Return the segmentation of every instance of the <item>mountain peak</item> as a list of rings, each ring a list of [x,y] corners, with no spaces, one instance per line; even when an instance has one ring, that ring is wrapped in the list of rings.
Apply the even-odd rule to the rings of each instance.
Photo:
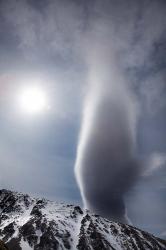
[[[97,215],[92,214],[87,210],[83,210],[78,206],[62,204],[44,199],[34,198],[28,195],[3,189],[4,190],[0,190],[0,239],[2,239],[11,250],[29,250],[33,249],[38,250],[73,249],[83,250],[88,249],[100,250],[111,249],[159,249],[166,249],[166,241],[159,239],[152,235],[131,226],[115,222],[112,222]]]

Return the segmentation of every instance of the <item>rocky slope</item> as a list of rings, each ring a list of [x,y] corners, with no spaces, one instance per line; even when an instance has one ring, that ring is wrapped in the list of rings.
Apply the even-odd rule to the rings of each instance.
[[[0,250],[9,250],[7,246],[1,241],[0,242]]]
[[[115,249],[119,250],[140,249],[166,249],[166,241],[157,238],[152,235],[131,226],[125,225],[118,223],[112,222],[91,213],[87,210],[83,211],[80,207],[76,206],[53,202],[43,199],[39,199],[31,198],[30,196],[19,193],[6,190],[0,190],[0,238],[5,242],[9,249],[14,250],[28,250],[32,249],[37,250],[70,249],[77,250],[75,249],[84,250],[96,250]]]

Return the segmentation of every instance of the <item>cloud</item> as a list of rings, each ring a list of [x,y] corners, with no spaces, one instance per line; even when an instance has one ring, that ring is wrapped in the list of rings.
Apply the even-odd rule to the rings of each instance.
[[[166,76],[165,71],[166,70],[162,69],[160,71],[155,74],[153,74],[147,78],[144,82],[144,85],[141,85],[140,89],[140,93],[144,102],[146,109],[147,113],[154,115],[166,107],[165,95],[166,83],[165,85]]]
[[[126,212],[124,201],[124,195],[136,181],[140,173],[141,168],[135,151],[136,147],[136,130],[137,108],[133,100],[132,94],[127,86],[125,78],[116,59],[116,53],[114,45],[112,45],[108,35],[109,29],[105,24],[102,28],[102,34],[99,33],[101,27],[94,27],[95,33],[94,32],[88,44],[94,44],[89,53],[89,45],[87,49],[88,53],[86,56],[89,67],[89,91],[85,103],[82,126],[78,148],[75,170],[85,206],[94,212],[108,218],[125,222],[127,221]]]
[[[49,57],[55,56],[63,58],[71,56],[71,53],[75,53],[76,49],[79,45],[80,33],[83,27],[83,21],[82,17],[83,13],[82,9],[75,3],[66,1],[45,1],[44,8],[40,8],[40,5],[26,0],[20,1],[12,1],[3,1],[1,4],[1,14],[5,21],[8,26],[12,27],[13,38],[17,39],[17,49],[20,49],[26,58],[31,59],[44,56]]]
[[[143,174],[144,176],[148,176],[153,174],[154,172],[160,168],[164,167],[166,164],[166,153],[160,153],[154,152],[156,153],[152,153],[144,163],[145,167],[145,170]]]
[[[89,86],[89,92],[85,101],[82,124],[78,146],[77,156],[75,168],[76,175],[83,199],[85,207],[89,208],[94,212],[115,220],[126,222],[126,210],[124,200],[126,193],[131,189],[146,170],[139,154],[137,142],[137,124],[142,105],[140,96],[141,90],[146,80],[153,84],[150,77],[152,69],[156,68],[156,62],[151,62],[152,55],[155,53],[156,43],[162,40],[165,28],[163,24],[165,17],[163,10],[161,10],[161,17],[156,21],[159,10],[164,7],[164,2],[146,1],[106,1],[103,3],[97,0],[91,18],[91,29],[86,33],[85,60],[87,63],[89,72],[88,76]],[[151,164],[151,170],[158,167],[163,163],[164,157],[153,155],[149,161]],[[151,87],[144,88],[146,94],[146,100]],[[158,83],[157,89],[160,93],[161,83]],[[154,96],[159,99],[158,93]],[[161,74],[159,68],[157,73]]]

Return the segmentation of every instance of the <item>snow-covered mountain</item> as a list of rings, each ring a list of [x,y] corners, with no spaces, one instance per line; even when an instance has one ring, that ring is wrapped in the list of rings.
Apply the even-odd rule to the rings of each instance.
[[[109,221],[97,215],[91,214],[88,210],[83,211],[79,206],[67,205],[60,203],[52,202],[45,199],[41,199],[31,198],[30,196],[19,193],[6,190],[0,190],[0,239],[2,239],[11,250],[28,250],[32,249],[39,250],[52,250],[61,249],[98,250],[115,249],[119,250],[140,249],[166,249],[166,241],[159,239],[152,235],[131,226]]]

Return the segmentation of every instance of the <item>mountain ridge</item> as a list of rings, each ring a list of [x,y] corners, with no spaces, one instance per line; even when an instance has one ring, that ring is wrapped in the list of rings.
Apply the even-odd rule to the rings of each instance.
[[[162,249],[166,249],[166,241],[158,238],[148,233],[134,227],[116,222],[113,222],[94,214],[87,210],[83,210],[78,206],[71,205],[48,200],[43,198],[34,198],[28,195],[4,189],[0,190],[0,239],[4,241],[9,249],[16,250],[53,250],[57,249],[86,250],[105,250],[110,249],[114,250],[129,249]]]

